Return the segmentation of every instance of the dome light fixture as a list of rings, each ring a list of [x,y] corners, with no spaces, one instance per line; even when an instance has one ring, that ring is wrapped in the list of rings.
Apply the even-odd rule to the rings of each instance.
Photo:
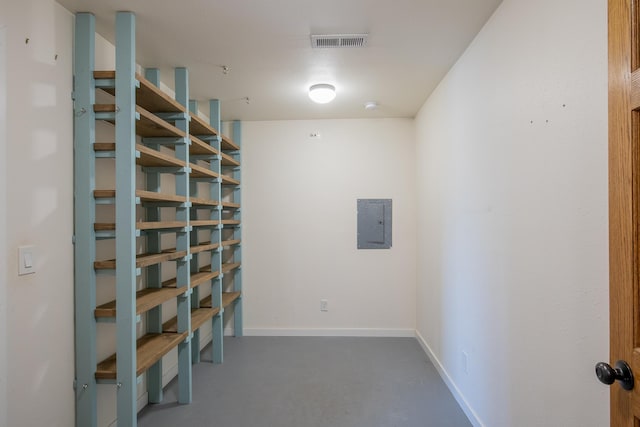
[[[309,89],[309,96],[311,100],[317,103],[324,104],[331,102],[336,96],[335,88],[336,87],[330,84],[313,84]]]

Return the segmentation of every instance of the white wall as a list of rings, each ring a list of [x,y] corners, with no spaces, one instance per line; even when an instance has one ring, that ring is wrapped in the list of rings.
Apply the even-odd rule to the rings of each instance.
[[[608,359],[607,125],[606,1],[552,0],[505,0],[460,60],[426,102],[417,117],[418,221],[418,332],[461,399],[466,399],[468,411],[486,426],[608,426],[608,389],[594,380],[593,363]],[[462,353],[468,353],[466,373]]]
[[[4,2],[4,9],[0,17],[0,26],[6,26],[7,42],[7,120],[6,175],[9,179],[6,204],[2,203],[7,223],[6,246],[7,286],[6,290],[8,335],[6,345],[8,352],[8,392],[6,425],[13,427],[44,425],[66,427],[74,425],[74,393],[72,387],[74,376],[73,309],[73,249],[71,241],[73,220],[72,103],[70,95],[72,86],[72,16],[52,0],[25,0],[18,2]],[[17,247],[31,243],[37,247],[36,274],[17,277]]]
[[[379,120],[342,120],[243,122],[243,238],[244,325],[246,334],[305,335],[411,335],[415,327],[415,173],[412,165],[415,152],[413,119],[383,119]],[[356,202],[358,198],[393,198],[393,247],[389,250],[356,250]],[[329,312],[320,312],[320,299],[328,299]],[[319,132],[321,136],[317,141],[309,138],[310,132]]]

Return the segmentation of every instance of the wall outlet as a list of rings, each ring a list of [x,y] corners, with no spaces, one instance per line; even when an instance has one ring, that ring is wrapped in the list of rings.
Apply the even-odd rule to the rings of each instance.
[[[463,351],[462,351],[461,355],[461,359],[462,369],[465,374],[468,374],[468,356],[467,352]]]
[[[328,310],[328,300],[324,299],[321,299],[320,304],[320,311],[327,312]]]

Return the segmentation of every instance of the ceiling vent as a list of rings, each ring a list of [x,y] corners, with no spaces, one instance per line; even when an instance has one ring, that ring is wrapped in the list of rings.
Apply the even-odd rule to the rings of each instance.
[[[368,34],[336,34],[332,35],[311,35],[311,40],[312,48],[350,48],[365,47],[367,43]]]

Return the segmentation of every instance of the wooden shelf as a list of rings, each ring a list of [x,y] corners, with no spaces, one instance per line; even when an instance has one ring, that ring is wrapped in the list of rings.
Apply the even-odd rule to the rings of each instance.
[[[174,298],[186,291],[186,287],[178,288],[172,288],[165,287],[161,288],[148,288],[136,292],[136,314],[141,314]],[[114,300],[96,307],[95,312],[95,318],[116,318],[116,301]]]
[[[233,302],[239,298],[241,294],[241,292],[223,292],[222,295],[222,300],[223,308],[227,307]]]
[[[194,197],[190,197],[189,201],[190,200],[192,204],[192,206],[201,206],[205,207],[214,206],[218,206],[219,202],[215,200],[200,198]],[[223,205],[224,207],[224,202]]]
[[[142,268],[157,264],[182,258],[187,255],[187,251],[179,251],[177,252],[175,248],[163,249],[161,253],[153,254],[139,254],[136,258],[136,268]],[[209,250],[215,249],[219,247],[218,243],[203,242],[198,245],[190,247],[190,253],[194,254]],[[112,260],[98,261],[94,262],[94,268],[97,270],[110,270],[116,268],[116,259],[110,259]]]
[[[202,273],[212,272],[211,265],[205,265],[207,266],[202,266],[199,268],[199,272]]]
[[[140,199],[141,203],[158,203],[181,204],[187,202],[187,198],[183,196],[153,192],[141,190],[136,190],[135,195]],[[94,190],[94,199],[112,199],[116,197],[116,190]]]
[[[214,179],[219,177],[222,178],[222,184],[227,185],[239,185],[240,181],[234,179],[226,175],[221,175],[213,171],[201,166],[192,163],[188,164],[192,171],[189,178],[207,178]]]
[[[192,273],[190,277],[191,288],[194,288],[215,278],[219,276],[219,272],[217,271],[211,272],[210,268],[209,271],[203,271],[196,273]],[[162,283],[163,287],[168,287],[175,288],[177,284],[177,280],[175,278],[166,281]]]
[[[221,175],[222,179],[222,184],[225,185],[239,185],[240,183],[240,181],[226,175]]]
[[[162,112],[186,112],[186,108],[170,96],[138,73],[134,77],[139,81],[140,85],[136,90],[136,104],[149,111]],[[94,79],[115,79],[116,72],[112,70],[106,71],[94,71]],[[112,95],[115,95],[115,88],[105,88],[104,90]]]
[[[135,225],[137,230],[149,230],[172,229],[176,229],[183,228],[187,226],[187,222],[173,221],[158,221],[156,222],[136,222]],[[115,231],[116,227],[116,223],[94,223],[94,231]]]
[[[225,220],[221,220],[221,223],[225,225],[240,225],[241,221],[239,220],[227,219],[223,219]]]
[[[192,227],[211,227],[216,226],[220,224],[220,221],[216,220],[193,220],[189,222]]]
[[[240,166],[240,162],[231,156],[226,153],[222,153],[222,159],[221,164],[224,166],[232,166],[236,167]]]
[[[136,376],[140,375],[150,368],[156,362],[174,348],[187,337],[188,332],[179,334],[175,333],[148,334],[137,340],[136,362],[137,360]],[[98,364],[95,374],[95,378],[99,380],[113,380],[117,379],[116,363],[116,353]]]
[[[222,273],[224,274],[234,270],[240,267],[241,265],[241,263],[223,263],[222,266]]]
[[[223,263],[222,266],[222,274],[227,273],[236,269],[240,267],[242,263]],[[212,272],[211,267],[211,265],[208,265],[200,267],[199,272],[200,273],[210,273]],[[164,282],[162,286],[165,286]],[[217,273],[216,276],[217,278]]]
[[[223,308],[227,307],[234,301],[240,297],[241,292],[222,292],[222,304]],[[212,299],[211,295],[202,300],[199,305],[202,307],[212,307]]]
[[[234,240],[230,240],[222,241],[221,247],[228,247],[236,245],[238,245],[242,242],[241,241],[240,239],[236,239]]]
[[[196,246],[192,246],[189,251],[193,254],[199,253],[201,252],[213,250],[219,247],[218,243],[205,242],[201,242],[200,244]]]
[[[220,312],[219,308],[204,307],[200,308],[191,310],[191,330],[194,331],[200,328],[204,323],[212,318]],[[173,333],[177,332],[177,324],[178,326],[177,315],[171,319],[163,324],[163,331],[166,333]]]
[[[202,166],[197,165],[191,162],[189,165],[192,171],[189,178],[218,178],[220,175],[214,171],[213,171]]]
[[[189,155],[217,155],[221,153],[209,144],[192,135],[190,136],[192,143],[189,148]]]
[[[217,271],[213,271],[215,272],[201,272],[192,274],[191,279],[191,287],[193,288],[209,281],[219,276],[219,272]]]
[[[141,155],[135,159],[137,165],[148,167],[169,167],[182,168],[186,166],[186,162],[179,160],[172,156],[150,148],[140,144],[136,144],[135,148]],[[94,143],[94,151],[99,152],[115,152],[116,148],[116,143]]]
[[[93,148],[95,152],[114,152],[115,154],[116,145],[115,143],[93,143]]]
[[[186,166],[187,163],[172,156],[150,148],[140,144],[136,144],[136,150],[140,153],[140,157],[136,159],[136,164],[147,167],[176,167],[181,168]]]
[[[238,209],[241,207],[239,203],[227,202],[222,202],[223,210],[229,210]]]
[[[222,134],[222,138],[221,147],[224,150],[235,151],[240,150],[240,147],[228,137]]]
[[[174,252],[167,251],[157,254],[140,254],[136,256],[136,268],[141,268],[146,267],[164,262],[175,260],[187,256],[187,251]],[[116,262],[115,258],[110,260],[100,261],[94,261],[94,269],[99,270],[111,270],[116,268]]]
[[[200,135],[213,136],[221,134],[215,129],[194,113],[190,113],[191,118],[190,127],[190,133],[193,135]],[[224,150],[228,150],[235,151],[240,149],[240,147],[228,137],[224,135],[221,135],[222,138],[221,147]]]
[[[219,247],[218,243],[203,242],[199,244],[194,246],[190,246],[190,253],[192,254],[199,253],[204,251],[216,249],[218,247]],[[161,252],[165,253],[173,253],[177,250],[174,248],[170,248],[172,249],[166,249]]]
[[[136,106],[136,112],[140,115],[139,120],[136,120],[136,134],[143,137],[177,137],[184,138],[186,137],[186,133],[150,112],[139,106]],[[94,113],[116,113],[117,108],[115,104],[94,104]],[[115,119],[107,119],[108,122],[115,123]]]
[[[191,119],[189,128],[192,135],[215,136],[219,134],[217,130],[212,127],[196,114],[192,112],[190,114]]]
[[[240,162],[228,154],[223,152],[221,153],[212,146],[201,140],[197,137],[192,135],[190,136],[192,143],[189,149],[189,155],[210,155],[212,156],[217,155],[221,155],[221,164],[224,166],[232,166],[236,167],[240,166]]]

